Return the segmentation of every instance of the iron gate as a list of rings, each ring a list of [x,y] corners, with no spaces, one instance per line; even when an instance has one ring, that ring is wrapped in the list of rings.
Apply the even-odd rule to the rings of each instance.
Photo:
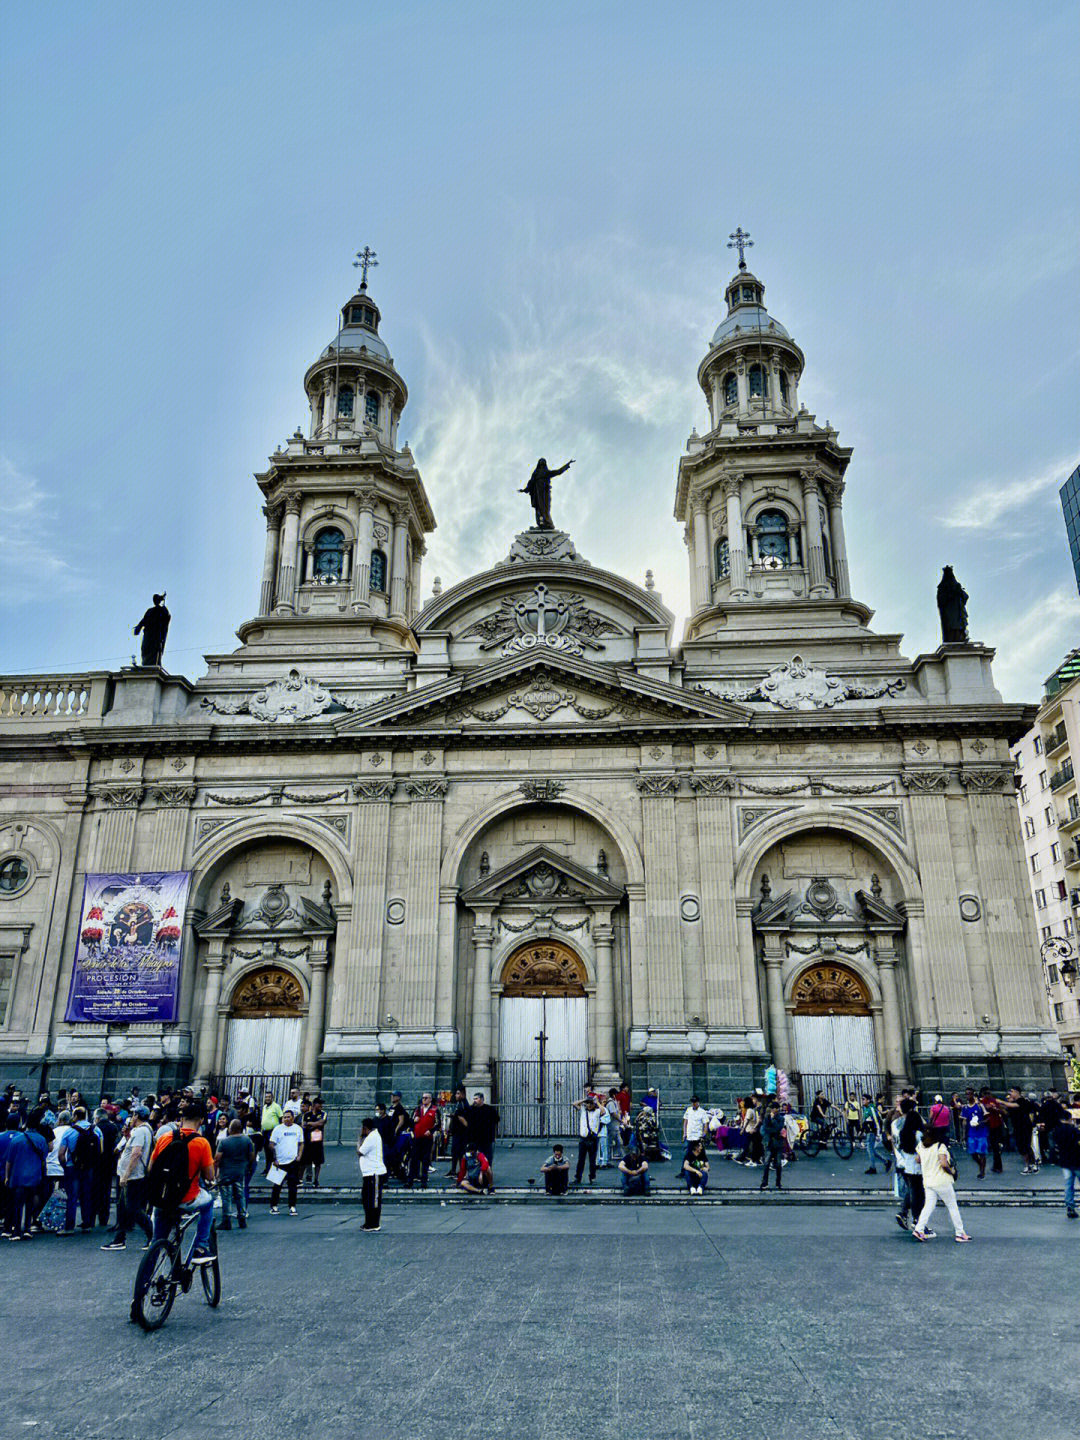
[[[495,1069],[495,1101],[500,1113],[500,1134],[513,1137],[570,1137],[577,1133],[576,1114],[571,1106],[584,1095],[590,1068],[589,1060],[536,1060],[497,1061]]]
[[[283,1104],[291,1087],[299,1087],[302,1076],[299,1072],[274,1075],[255,1072],[219,1073],[210,1077],[208,1093],[221,1097],[226,1095],[235,1101],[243,1090],[250,1092],[256,1113],[260,1113],[266,1092],[270,1091],[279,1105]]]
[[[853,1096],[861,1103],[862,1094],[868,1094],[874,1097],[880,1093],[888,1093],[888,1077],[884,1073],[800,1073],[792,1076],[800,1091],[804,1111],[808,1112],[818,1091],[822,1090],[834,1106],[841,1109],[847,1096]]]

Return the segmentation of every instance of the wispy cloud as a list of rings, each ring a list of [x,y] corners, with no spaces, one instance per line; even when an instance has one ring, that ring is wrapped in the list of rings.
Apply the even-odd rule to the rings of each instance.
[[[575,468],[554,482],[553,516],[595,564],[617,564],[628,575],[660,564],[679,582],[686,567],[675,523],[658,542],[657,519],[667,514],[674,488],[673,465],[695,415],[705,414],[686,381],[703,349],[700,296],[689,277],[681,284],[639,279],[645,268],[627,264],[619,241],[608,241],[587,251],[530,254],[523,266],[516,307],[499,315],[499,334],[479,359],[426,334],[425,394],[422,423],[413,444],[440,520],[426,572],[450,584],[493,563],[507,553],[512,535],[532,522],[527,500],[518,494],[541,453],[553,467],[573,457]]]
[[[18,469],[6,455],[0,455],[0,603],[12,605],[39,600],[46,587],[59,588],[67,592],[81,588],[83,577],[54,548],[55,510],[50,503],[52,498],[36,478]]]
[[[1021,476],[996,480],[974,491],[961,499],[941,517],[942,523],[952,528],[970,531],[992,530],[1003,519],[1019,509],[1045,502],[1062,484],[1076,464],[1076,457],[1063,456],[1034,472]]]
[[[1041,694],[1041,683],[1080,640],[1080,600],[1074,588],[1064,582],[1040,598],[1023,613],[998,626],[993,637],[997,652],[994,664],[995,682],[1006,700],[1018,697],[1031,698]]]

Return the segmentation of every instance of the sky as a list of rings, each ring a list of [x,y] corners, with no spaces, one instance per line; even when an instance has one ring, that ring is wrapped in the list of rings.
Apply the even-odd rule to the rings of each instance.
[[[53,3],[0,6],[2,376],[0,400],[0,670],[24,675],[129,664],[133,625],[160,588],[173,614],[165,664],[196,679],[206,655],[235,649],[235,627],[256,611],[265,527],[253,474],[307,415],[302,374],[336,332],[338,310],[354,289],[353,253],[370,244],[380,260],[370,279],[386,340],[411,393],[399,435],[411,445],[438,521],[425,558],[424,593],[490,566],[532,518],[521,488],[539,455],[576,466],[555,483],[554,518],[591,562],[642,582],[648,569],[681,628],[688,601],[687,553],[672,513],[677,462],[692,428],[708,429],[697,373],[736,263],[727,235],[742,224],[769,308],[807,355],[799,399],[854,449],[844,504],[853,589],[910,657],[937,647],[936,581],[949,562],[970,594],[971,637],[999,648],[994,672],[1005,699],[1028,700],[1080,634],[1080,608],[1056,491],[1080,457],[1080,198],[1075,91],[1080,15],[1075,3],[821,4],[650,3],[342,3]]]

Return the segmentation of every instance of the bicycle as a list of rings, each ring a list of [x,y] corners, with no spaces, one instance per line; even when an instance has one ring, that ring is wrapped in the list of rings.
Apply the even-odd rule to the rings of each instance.
[[[222,1298],[215,1223],[211,1230],[209,1248],[213,1259],[211,1263],[194,1266],[189,1262],[195,1243],[194,1226],[198,1217],[193,1213],[176,1217],[166,1238],[153,1241],[141,1260],[136,1277],[131,1316],[146,1332],[156,1330],[166,1322],[178,1292],[188,1293],[193,1283],[195,1271],[199,1270],[206,1303],[215,1309]],[[192,1233],[185,1243],[185,1235],[190,1228]]]
[[[831,1145],[838,1158],[849,1160],[854,1152],[854,1142],[847,1129],[836,1122],[827,1120],[819,1126],[809,1129],[797,1142],[798,1149],[809,1158],[815,1158],[820,1150]]]

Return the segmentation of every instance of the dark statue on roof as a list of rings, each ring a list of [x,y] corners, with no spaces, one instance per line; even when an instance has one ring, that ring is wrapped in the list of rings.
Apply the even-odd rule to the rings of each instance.
[[[937,600],[942,630],[943,643],[967,643],[969,638],[966,606],[968,595],[956,578],[951,566],[946,565],[937,589]]]
[[[171,617],[170,613],[164,604],[165,593],[153,595],[153,605],[145,613],[132,632],[136,635],[142,634],[140,663],[142,667],[160,667]]]
[[[540,458],[527,485],[519,493],[528,493],[534,509],[535,517],[535,528],[543,530],[554,530],[551,514],[551,479],[563,473],[574,463],[573,459],[557,469],[549,470],[546,459]]]

